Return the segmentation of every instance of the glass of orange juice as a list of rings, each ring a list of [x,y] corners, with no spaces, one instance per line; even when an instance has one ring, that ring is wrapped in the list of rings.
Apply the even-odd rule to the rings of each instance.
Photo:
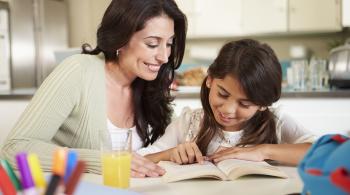
[[[104,131],[100,132],[101,159],[102,170],[103,180],[104,185],[120,188],[127,188],[129,187],[131,167],[131,158],[132,130],[128,129],[117,129],[119,130]]]

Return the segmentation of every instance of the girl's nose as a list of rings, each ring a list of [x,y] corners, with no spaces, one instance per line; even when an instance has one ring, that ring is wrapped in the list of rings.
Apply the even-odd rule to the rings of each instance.
[[[226,117],[231,117],[229,116],[235,115],[236,112],[238,107],[237,103],[233,102],[228,102],[224,104],[223,105],[222,114]]]

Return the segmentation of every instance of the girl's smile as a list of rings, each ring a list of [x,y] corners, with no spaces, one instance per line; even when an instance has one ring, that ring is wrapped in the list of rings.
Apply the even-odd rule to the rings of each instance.
[[[227,76],[222,79],[208,77],[207,81],[207,85],[210,89],[209,96],[209,102],[216,121],[221,125],[222,125],[224,130],[229,131],[236,131],[241,130],[243,123],[248,120],[259,110],[259,106],[256,105],[251,102],[242,89],[238,81],[233,76]]]

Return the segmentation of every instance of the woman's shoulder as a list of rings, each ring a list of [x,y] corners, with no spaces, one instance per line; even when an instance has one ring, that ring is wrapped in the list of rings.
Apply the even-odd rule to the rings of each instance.
[[[63,60],[61,64],[65,65],[66,64],[74,64],[74,65],[83,67],[88,68],[94,68],[103,67],[104,61],[103,57],[99,55],[80,54],[75,54],[68,57],[64,60]]]

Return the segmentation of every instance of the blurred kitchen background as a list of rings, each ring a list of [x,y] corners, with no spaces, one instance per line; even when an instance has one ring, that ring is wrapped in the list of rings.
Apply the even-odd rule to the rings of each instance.
[[[179,115],[183,106],[200,107],[199,94],[199,85],[206,72],[207,65],[211,63],[222,45],[228,41],[246,38],[253,38],[269,44],[275,51],[281,63],[283,71],[283,94],[281,100],[274,105],[284,109],[308,128],[320,135],[326,133],[338,133],[349,134],[350,128],[350,0],[176,0],[180,8],[184,11],[188,18],[188,35],[184,62],[178,71],[174,86],[177,90],[174,108],[175,114]],[[36,90],[45,78],[63,58],[69,55],[80,52],[80,46],[84,43],[89,43],[94,46],[96,41],[96,31],[103,13],[111,0],[0,0],[0,132],[8,132],[25,107]],[[0,144],[3,138],[1,133]]]

